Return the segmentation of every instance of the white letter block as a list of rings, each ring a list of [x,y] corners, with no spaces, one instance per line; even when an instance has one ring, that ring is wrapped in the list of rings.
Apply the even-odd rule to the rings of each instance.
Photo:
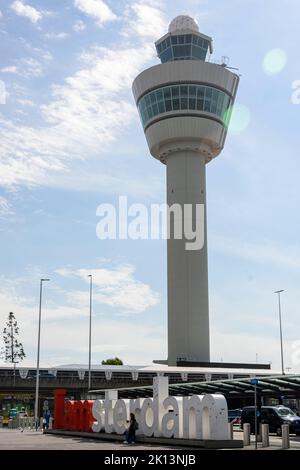
[[[126,431],[127,427],[126,423],[128,419],[128,403],[127,403],[123,400],[119,399],[116,403],[113,410],[113,418],[114,428],[116,433],[121,435]]]
[[[95,400],[93,404],[92,411],[93,418],[96,420],[93,424],[92,427],[93,432],[100,432],[104,427],[104,416],[103,401],[101,400]]]
[[[165,413],[165,408],[163,404],[164,400],[168,397],[169,393],[169,382],[168,377],[158,376],[153,379],[153,391],[154,413],[154,420],[156,424],[154,431],[154,437],[161,437],[163,433],[162,432],[162,420]]]
[[[183,437],[186,439],[202,439],[202,403],[203,396],[194,395],[191,397],[183,397]]]
[[[220,440],[225,440],[229,439],[228,418],[228,412],[226,398],[222,395],[215,395],[208,394],[203,397],[202,403],[202,411],[203,419],[202,417],[203,427],[203,439]]]
[[[165,410],[169,410],[165,414],[162,419],[162,433],[164,437],[168,438],[173,437],[177,438],[181,438],[183,434],[183,422],[182,418],[183,404],[182,397],[167,397],[163,403]]]

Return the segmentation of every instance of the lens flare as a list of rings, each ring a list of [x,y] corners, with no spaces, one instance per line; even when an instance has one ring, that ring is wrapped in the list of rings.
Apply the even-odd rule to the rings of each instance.
[[[275,49],[273,49],[268,52],[265,56],[263,60],[263,68],[264,72],[268,75],[276,75],[280,73],[285,67],[287,63],[287,56],[284,50],[279,48]]]
[[[235,104],[234,106],[229,108],[224,115],[223,119],[226,127],[230,133],[235,134],[239,134],[246,130],[251,120],[251,115],[249,109],[245,105],[239,104]]]

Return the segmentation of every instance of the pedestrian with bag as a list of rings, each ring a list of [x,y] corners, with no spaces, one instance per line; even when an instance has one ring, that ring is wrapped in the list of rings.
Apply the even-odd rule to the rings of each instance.
[[[138,424],[135,417],[134,413],[130,413],[130,419],[128,428],[125,432],[125,435],[126,439],[124,442],[124,443],[129,444],[135,444],[135,435],[136,431],[138,428]]]

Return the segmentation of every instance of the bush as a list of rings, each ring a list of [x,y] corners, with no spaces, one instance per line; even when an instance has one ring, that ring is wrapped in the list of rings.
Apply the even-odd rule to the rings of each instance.
[[[102,365],[123,365],[123,361],[120,358],[116,357],[115,358],[111,358],[106,360],[102,360]]]

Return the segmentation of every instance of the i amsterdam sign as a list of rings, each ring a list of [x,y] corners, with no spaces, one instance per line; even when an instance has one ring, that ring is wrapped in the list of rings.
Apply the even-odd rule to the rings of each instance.
[[[208,440],[229,440],[229,436],[227,403],[223,395],[213,394],[186,396],[169,396],[167,377],[158,377],[153,379],[153,398],[118,399],[118,392],[114,390],[105,391],[105,399],[78,401],[65,401],[65,390],[55,390],[54,429],[63,429],[73,431],[81,431],[97,433],[102,432],[122,435],[127,428],[130,413],[134,413],[139,426],[135,434],[151,437],[157,437]]]

